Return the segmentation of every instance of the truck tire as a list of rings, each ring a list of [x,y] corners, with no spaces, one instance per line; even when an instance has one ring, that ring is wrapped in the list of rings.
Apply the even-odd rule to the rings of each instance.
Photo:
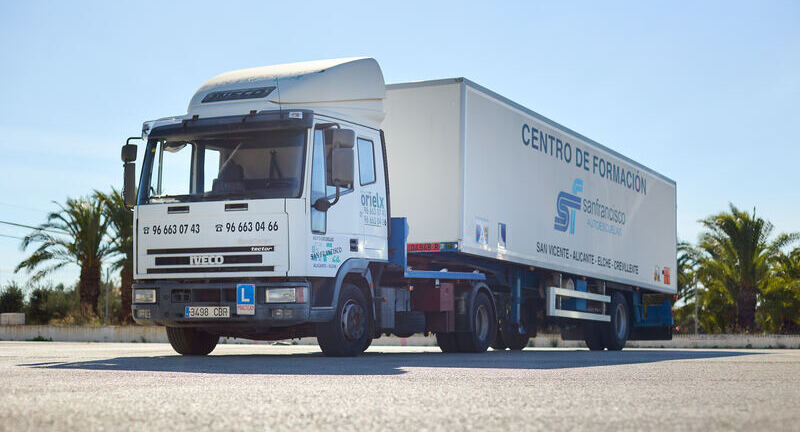
[[[373,338],[368,338],[361,352],[364,352],[370,347],[373,340]]]
[[[219,340],[219,336],[211,334],[201,329],[196,328],[166,327],[166,331],[169,342],[175,351],[182,355],[202,356],[208,354],[214,350]]]
[[[508,348],[506,344],[503,336],[503,332],[498,328],[495,337],[490,346],[494,350],[504,350]]]
[[[455,333],[436,333],[436,337],[437,345],[439,346],[443,353],[455,353],[459,352],[458,346]]]
[[[604,326],[604,331],[601,332],[603,342],[606,348],[611,351],[618,351],[623,349],[625,345],[630,332],[630,315],[628,306],[624,296],[618,292],[614,292],[611,297],[610,312],[611,322]]]
[[[587,324],[584,328],[584,340],[588,348],[592,351],[601,351],[605,349],[605,345],[604,343],[600,325],[596,324]]]
[[[370,345],[372,336],[370,332],[371,309],[362,291],[356,286],[350,283],[344,283],[341,288],[335,315],[333,321],[318,324],[316,328],[317,341],[324,354],[328,356],[343,357],[350,357],[359,355]]]
[[[479,292],[475,297],[470,311],[472,326],[472,330],[468,332],[460,332],[456,333],[456,338],[459,352],[480,353],[486,351],[495,337],[497,330],[497,321],[489,298],[484,292]]]
[[[508,349],[514,351],[519,351],[527,347],[530,340],[530,337],[528,333],[522,334],[508,334],[498,330],[497,334],[491,345],[492,349],[497,350],[503,350]]]
[[[520,351],[526,347],[527,347],[530,338],[527,332],[523,334],[515,334],[506,336],[508,348],[513,351]]]
[[[502,350],[507,348],[513,351],[518,351],[524,349],[528,344],[530,340],[530,334],[528,331],[528,322],[532,321],[527,318],[529,312],[526,307],[522,307],[521,324],[527,330],[523,335],[514,330],[507,330],[508,326],[506,322],[501,321],[498,325],[497,335],[491,346],[494,350]]]

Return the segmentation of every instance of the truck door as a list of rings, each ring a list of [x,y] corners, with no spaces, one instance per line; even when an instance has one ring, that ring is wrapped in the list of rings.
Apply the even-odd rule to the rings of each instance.
[[[359,199],[355,191],[355,185],[345,188],[340,188],[338,202],[325,211],[316,210],[312,204],[321,197],[331,202],[335,199],[336,189],[329,174],[332,145],[326,141],[325,129],[314,129],[312,156],[312,165],[310,203],[310,224],[311,234],[309,248],[310,254],[309,275],[331,277],[335,275],[340,265],[348,258],[358,254],[358,244],[362,235],[359,226]],[[353,182],[358,183],[357,174]]]
[[[387,259],[387,202],[383,165],[380,149],[379,137],[366,135],[367,136],[358,135],[356,142],[356,153],[358,161],[358,174],[355,178],[359,188],[359,221],[361,228],[363,247],[362,253],[368,257],[378,259]]]

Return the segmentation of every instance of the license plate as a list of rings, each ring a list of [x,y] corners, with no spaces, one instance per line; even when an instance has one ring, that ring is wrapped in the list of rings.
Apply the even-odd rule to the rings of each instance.
[[[230,307],[226,306],[185,306],[185,318],[198,319],[230,318]]]

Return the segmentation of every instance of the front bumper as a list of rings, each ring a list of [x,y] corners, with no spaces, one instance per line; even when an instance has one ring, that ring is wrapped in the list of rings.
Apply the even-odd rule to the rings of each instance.
[[[311,292],[310,285],[306,282],[272,282],[246,281],[255,285],[255,315],[237,315],[236,282],[185,282],[163,281],[142,281],[134,284],[132,289],[156,289],[156,304],[132,304],[132,315],[137,323],[143,325],[156,325],[178,327],[250,328],[266,330],[270,328],[295,326],[311,322],[311,305],[309,297],[298,303],[266,303],[265,288],[306,287]],[[186,306],[225,306],[230,308],[230,317],[202,319],[185,317]]]

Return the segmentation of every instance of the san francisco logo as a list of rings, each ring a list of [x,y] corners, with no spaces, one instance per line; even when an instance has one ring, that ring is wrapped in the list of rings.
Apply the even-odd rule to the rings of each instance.
[[[575,179],[573,183],[571,194],[563,191],[559,192],[556,203],[556,216],[554,220],[554,229],[558,231],[565,232],[569,227],[569,233],[574,235],[575,225],[575,218],[576,210],[581,210],[581,199],[577,194],[583,191],[583,181],[580,179]]]

